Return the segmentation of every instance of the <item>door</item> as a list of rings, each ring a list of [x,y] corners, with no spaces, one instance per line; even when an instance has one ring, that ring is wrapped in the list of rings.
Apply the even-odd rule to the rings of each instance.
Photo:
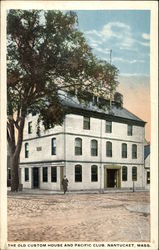
[[[63,190],[62,182],[64,175],[64,167],[62,165],[60,168],[60,189]]]
[[[112,169],[107,169],[107,187],[115,187],[115,182],[116,170]]]
[[[35,167],[34,167],[32,171],[33,171],[33,188],[39,188],[39,168]]]

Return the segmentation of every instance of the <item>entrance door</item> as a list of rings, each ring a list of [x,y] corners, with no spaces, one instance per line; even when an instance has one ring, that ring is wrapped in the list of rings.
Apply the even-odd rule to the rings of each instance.
[[[39,168],[35,167],[34,167],[32,171],[33,171],[33,188],[39,188]]]
[[[64,167],[62,165],[60,168],[60,189],[63,190],[62,182],[64,175]]]
[[[115,169],[107,169],[107,187],[114,187],[112,188],[117,187],[117,170]]]

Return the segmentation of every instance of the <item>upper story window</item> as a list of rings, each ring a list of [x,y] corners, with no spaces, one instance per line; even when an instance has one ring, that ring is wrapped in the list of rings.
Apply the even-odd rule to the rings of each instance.
[[[106,133],[112,133],[112,122],[110,121],[106,121]]]
[[[91,156],[97,156],[98,154],[98,144],[97,140],[91,140]]]
[[[29,181],[29,168],[25,168],[25,182]]]
[[[83,129],[90,130],[90,117],[83,117]]]
[[[138,145],[134,144],[132,146],[132,159],[137,159],[137,146]]]
[[[98,167],[96,165],[92,165],[91,168],[91,181],[94,182],[98,181]]]
[[[28,122],[28,134],[32,134],[32,122]]]
[[[82,182],[82,166],[80,165],[76,165],[75,168],[75,182]]]
[[[122,168],[122,181],[127,181],[127,168],[128,167],[124,166]]]
[[[57,182],[57,167],[55,166],[53,167],[51,167],[51,182]]]
[[[126,143],[122,143],[122,158],[127,158],[127,144]]]
[[[132,181],[137,181],[137,167],[133,166],[135,167],[132,167]]]
[[[82,139],[80,138],[75,138],[75,155],[82,155]]]
[[[133,132],[133,126],[129,124],[128,125],[127,130],[127,134],[128,136],[132,136]]]
[[[106,156],[108,157],[112,157],[112,143],[108,141],[107,143],[106,141]]]
[[[52,152],[51,150],[52,155],[56,155],[56,138],[52,138]]]
[[[29,144],[27,143],[25,143],[25,158],[29,158]]]
[[[42,168],[43,170],[43,182],[48,182],[48,167],[44,167]]]

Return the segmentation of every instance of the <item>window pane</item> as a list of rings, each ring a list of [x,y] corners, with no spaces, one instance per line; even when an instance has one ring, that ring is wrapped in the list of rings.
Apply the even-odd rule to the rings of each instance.
[[[25,168],[25,181],[29,181],[29,168]]]
[[[132,146],[132,158],[135,159],[137,158],[137,146],[138,145],[134,144]]]
[[[56,155],[56,138],[53,138],[52,141],[52,155]]]
[[[31,134],[32,132],[32,122],[28,122],[28,133]]]
[[[127,168],[128,167],[124,166],[122,168],[122,181],[127,181]]]
[[[97,156],[98,152],[98,142],[96,140],[92,140],[91,143],[91,156]]]
[[[25,158],[28,158],[29,156],[29,147],[28,143],[25,143]]]
[[[133,181],[137,181],[137,167],[132,167],[132,179]]]
[[[112,133],[112,122],[110,121],[106,121],[106,133]]]
[[[94,166],[91,166],[91,181],[94,182],[98,181],[98,169],[96,165],[92,165]]]
[[[57,167],[51,167],[51,182],[57,182]]]
[[[132,136],[132,125],[128,125],[128,135],[131,136]]]
[[[75,168],[75,182],[82,182],[82,166],[80,165],[76,165]]]
[[[150,172],[147,172],[147,184],[150,184]]]
[[[127,144],[123,143],[122,146],[122,158],[127,158]]]
[[[110,142],[106,142],[106,156],[108,157],[112,157],[112,143]]]
[[[83,117],[83,128],[86,129],[90,129],[90,118],[88,117]]]
[[[75,155],[82,155],[82,139],[78,138],[76,138],[75,141]]]
[[[48,168],[47,167],[43,167],[43,182],[47,182],[48,180]]]

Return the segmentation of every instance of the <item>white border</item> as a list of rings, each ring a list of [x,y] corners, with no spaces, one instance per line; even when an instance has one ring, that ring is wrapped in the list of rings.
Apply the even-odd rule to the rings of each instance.
[[[151,248],[148,249],[157,250],[158,248],[158,173],[158,104],[158,5],[157,1],[85,1],[16,1],[3,1],[1,4],[1,42],[1,65],[1,69],[0,102],[0,152],[1,163],[0,174],[0,189],[1,193],[0,200],[0,216],[1,230],[0,241],[1,249],[7,249],[7,201],[6,192],[7,194],[6,181],[7,146],[6,137],[6,87],[6,43],[6,34],[5,30],[6,26],[6,9],[29,9],[56,9],[67,10],[71,9],[78,10],[85,10],[89,9],[94,10],[110,10],[108,9],[122,10],[126,9],[127,10],[133,9],[134,10],[138,9],[143,10],[151,10],[151,54],[150,58],[151,72],[150,82],[151,96],[151,181],[151,229]],[[136,248],[129,248],[132,249],[138,249]],[[113,249],[118,249],[116,248],[110,248]]]

